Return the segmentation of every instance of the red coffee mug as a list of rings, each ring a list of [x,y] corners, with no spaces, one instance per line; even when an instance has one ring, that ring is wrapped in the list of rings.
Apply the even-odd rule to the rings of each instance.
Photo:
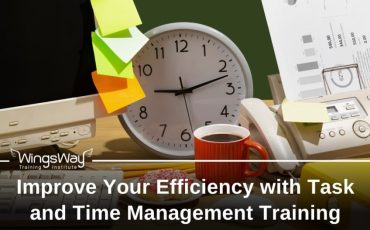
[[[250,134],[249,130],[239,126],[231,125],[225,125],[221,124],[202,127],[194,131],[195,147],[195,160],[250,160],[250,149],[255,149],[263,160],[268,160],[268,153],[262,145],[250,139]],[[251,170],[250,163],[238,162],[216,162],[198,162],[195,164],[196,172],[196,177],[199,179],[205,179],[209,182],[218,182],[216,183],[226,182],[231,183],[243,181],[247,177],[256,177],[264,173],[267,168],[267,162],[260,162],[258,170]],[[230,137],[223,140],[222,137]]]

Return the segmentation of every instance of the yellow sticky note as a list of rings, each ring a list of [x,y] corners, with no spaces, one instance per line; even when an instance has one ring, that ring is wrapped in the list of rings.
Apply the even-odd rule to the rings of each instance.
[[[126,63],[119,58],[93,31],[92,35],[93,47],[96,65],[97,71],[99,75],[104,75],[125,78],[134,78],[134,74],[131,61]]]
[[[108,113],[111,113],[123,108],[135,102],[144,98],[145,94],[138,81],[135,77],[131,79],[127,79],[108,76],[100,75],[96,72],[93,72],[92,75],[93,81],[99,93],[101,99]]]
[[[288,122],[305,123],[323,123],[328,122],[330,121],[327,109],[325,104],[323,103],[319,103],[297,102],[291,102],[287,100],[284,100],[282,104],[282,108],[283,117],[284,121]]]
[[[96,19],[98,23],[102,36],[107,36],[113,34],[131,27],[139,25],[142,23],[133,0],[91,0],[92,5]]]

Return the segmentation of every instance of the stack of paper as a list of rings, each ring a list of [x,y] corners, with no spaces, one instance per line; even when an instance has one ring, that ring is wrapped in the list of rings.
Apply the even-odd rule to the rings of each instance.
[[[130,104],[145,97],[144,93],[134,74],[131,60],[142,47],[150,40],[135,27],[141,24],[141,20],[134,3],[133,0],[91,0],[98,28],[95,32],[92,32],[92,40],[97,70],[92,75],[94,83],[99,93],[105,107],[108,113],[113,112],[125,107]]]

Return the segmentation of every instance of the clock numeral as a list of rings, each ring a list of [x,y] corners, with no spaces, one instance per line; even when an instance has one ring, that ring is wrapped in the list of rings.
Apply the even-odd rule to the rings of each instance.
[[[212,124],[212,122],[210,121],[206,121],[205,124],[205,126],[208,126]]]
[[[182,53],[189,52],[188,48],[187,50],[188,46],[188,42],[185,40],[183,39],[179,41],[177,40],[175,41],[176,47],[176,51],[177,53],[181,52]],[[180,44],[182,44],[182,48],[180,48]]]
[[[220,115],[223,116],[228,117],[228,115],[229,115],[227,106],[226,104],[223,108],[223,110],[222,110]]]
[[[227,66],[227,62],[224,60],[220,60],[219,63],[222,63],[222,66],[220,70],[219,71],[220,73],[224,73],[228,71],[226,70]]]
[[[161,137],[164,137],[165,131],[166,133],[167,125],[168,124],[161,124],[158,126],[163,127],[163,131],[162,132]]]
[[[206,45],[204,44],[202,45],[203,49],[203,54],[205,58],[207,55],[206,49]]]
[[[225,93],[228,95],[233,95],[235,92],[235,86],[234,88],[233,83],[227,83],[227,87],[230,88],[230,91]]]
[[[151,76],[153,72],[153,70],[151,66],[152,65],[146,64],[144,66],[138,65],[140,78],[142,75],[147,76]]]
[[[144,120],[148,118],[147,108],[145,106],[141,106],[140,109],[140,115],[139,113],[140,118]]]
[[[162,48],[155,48],[156,55],[156,59],[160,59],[160,58],[164,59],[165,58],[164,47],[160,47]]]
[[[181,140],[185,142],[187,142],[191,140],[191,135],[188,131],[188,129],[186,129],[182,131],[181,136]]]

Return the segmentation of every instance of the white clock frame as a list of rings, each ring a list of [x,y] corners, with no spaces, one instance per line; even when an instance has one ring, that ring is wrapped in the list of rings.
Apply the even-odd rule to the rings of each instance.
[[[165,33],[172,31],[181,30],[189,30],[201,32],[206,34],[217,39],[227,47],[237,59],[242,71],[243,72],[246,92],[245,98],[253,97],[253,84],[252,75],[247,61],[242,53],[232,40],[225,35],[215,29],[208,26],[196,23],[184,22],[176,22],[178,23],[173,23],[162,25],[151,30],[144,34],[150,39],[159,35]],[[122,113],[124,114],[117,115],[123,127],[132,139],[142,147],[147,150],[162,157],[169,158],[192,158],[194,155],[194,151],[186,151],[186,154],[182,155],[175,154],[176,150],[170,151],[165,151],[147,140],[138,138],[136,131],[132,125],[127,117],[126,113]]]

